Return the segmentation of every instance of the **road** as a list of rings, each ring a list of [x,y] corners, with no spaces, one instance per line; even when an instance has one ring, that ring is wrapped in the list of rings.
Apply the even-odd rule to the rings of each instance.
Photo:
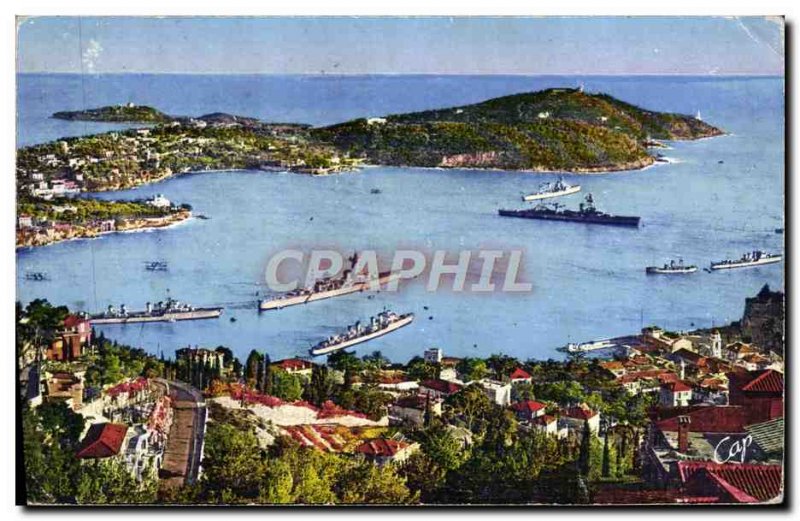
[[[167,487],[178,487],[182,485],[195,483],[199,476],[205,430],[206,408],[202,394],[196,389],[186,384],[181,382],[158,379],[159,383],[168,387],[173,406],[173,421],[164,455],[161,469],[159,474],[162,480],[162,484]]]

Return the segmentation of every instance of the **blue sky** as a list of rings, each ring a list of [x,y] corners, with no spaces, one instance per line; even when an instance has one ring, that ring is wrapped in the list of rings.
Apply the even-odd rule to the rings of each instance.
[[[763,18],[667,18],[657,17],[635,18],[592,17],[578,18],[307,18],[166,18],[122,17],[100,18],[39,17],[18,20],[18,72],[90,72],[94,73],[149,72],[161,73],[388,74],[717,74],[783,75],[784,64],[782,23]]]

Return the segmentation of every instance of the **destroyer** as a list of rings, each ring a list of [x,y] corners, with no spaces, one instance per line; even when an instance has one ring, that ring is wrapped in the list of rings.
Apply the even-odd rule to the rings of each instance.
[[[499,209],[499,215],[503,216],[545,220],[580,222],[590,224],[598,224],[639,227],[640,216],[616,216],[599,211],[595,208],[592,194],[587,194],[585,201],[580,204],[578,211],[561,209],[557,202],[550,205],[540,204],[531,209],[515,210]]]
[[[710,270],[718,270],[739,268],[752,267],[780,262],[782,259],[782,255],[772,254],[760,250],[756,250],[745,254],[739,260],[725,260],[717,262],[712,262],[710,266]]]
[[[118,310],[113,306],[109,306],[106,312],[88,316],[93,324],[118,324],[152,322],[172,322],[180,320],[189,320],[218,318],[222,313],[223,308],[219,307],[196,308],[168,297],[167,301],[161,301],[153,305],[148,302],[144,311],[133,311],[129,312],[123,303]]]
[[[344,334],[335,335],[315,345],[309,350],[311,355],[316,356],[324,355],[345,349],[348,347],[374,339],[394,331],[411,323],[414,318],[413,313],[399,315],[390,311],[384,311],[370,319],[370,324],[365,327],[358,322],[348,327]]]
[[[672,259],[669,264],[665,264],[661,267],[653,266],[646,267],[645,270],[647,274],[689,274],[697,271],[697,267],[694,265],[684,265],[683,260],[679,259],[677,263]]]
[[[523,196],[523,200],[529,202],[549,198],[570,195],[579,192],[581,189],[580,185],[569,185],[560,178],[554,183],[546,183],[541,185],[539,191],[533,194]]]
[[[345,269],[341,276],[336,278],[331,277],[315,281],[313,286],[294,290],[276,298],[259,300],[259,310],[263,311],[287,307],[363,291],[371,289],[373,282],[377,282],[377,285],[381,286],[396,279],[398,275],[388,271],[379,273],[376,281],[363,273],[354,274],[353,270],[358,259],[357,254],[349,258],[351,264],[349,269]]]

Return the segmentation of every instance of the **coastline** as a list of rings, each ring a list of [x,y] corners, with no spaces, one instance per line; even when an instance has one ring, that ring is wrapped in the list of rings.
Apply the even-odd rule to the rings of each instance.
[[[27,244],[23,245],[17,244],[15,247],[15,252],[30,250],[67,242],[85,240],[92,240],[115,234],[120,234],[145,232],[177,227],[190,221],[195,219],[190,211],[186,211],[164,219],[160,222],[155,222],[151,219],[137,219],[138,223],[122,228],[109,231],[90,233],[80,233],[73,236],[60,236],[39,244]]]

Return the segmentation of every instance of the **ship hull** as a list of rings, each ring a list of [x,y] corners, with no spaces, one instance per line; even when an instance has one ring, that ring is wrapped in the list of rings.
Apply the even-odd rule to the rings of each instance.
[[[640,221],[640,217],[633,216],[593,215],[569,214],[562,214],[539,212],[532,210],[504,210],[502,209],[497,212],[502,216],[551,221],[574,222],[589,224],[595,224],[632,227],[638,227]]]
[[[349,347],[369,341],[387,334],[403,327],[411,323],[414,319],[414,315],[410,315],[391,324],[384,329],[334,345],[322,348],[311,348],[309,351],[312,356],[320,356],[343,350]]]
[[[697,267],[694,267],[679,269],[664,270],[663,268],[651,267],[647,267],[645,270],[647,274],[672,275],[678,275],[689,274],[693,273],[697,271]]]
[[[157,315],[148,314],[140,312],[136,313],[131,313],[123,317],[98,315],[89,317],[92,325],[125,324],[134,323],[163,322],[208,319],[217,318],[221,316],[223,308],[203,308],[185,312],[169,312]]]
[[[715,271],[720,270],[755,267],[777,263],[782,260],[782,256],[778,256],[774,257],[771,257],[767,259],[762,259],[757,261],[745,262],[738,262],[722,264],[711,264],[710,269]]]
[[[338,289],[318,292],[307,295],[301,295],[293,297],[265,300],[259,301],[259,310],[264,311],[281,309],[287,307],[345,295],[363,291],[369,291],[371,288],[371,282],[359,282],[351,285],[347,285]],[[377,280],[379,285],[383,285],[396,279],[398,275],[387,272],[381,274]]]
[[[528,202],[551,198],[569,195],[579,192],[582,188],[579,186],[573,186],[567,189],[555,192],[543,193],[538,193],[522,196],[524,201]]]

